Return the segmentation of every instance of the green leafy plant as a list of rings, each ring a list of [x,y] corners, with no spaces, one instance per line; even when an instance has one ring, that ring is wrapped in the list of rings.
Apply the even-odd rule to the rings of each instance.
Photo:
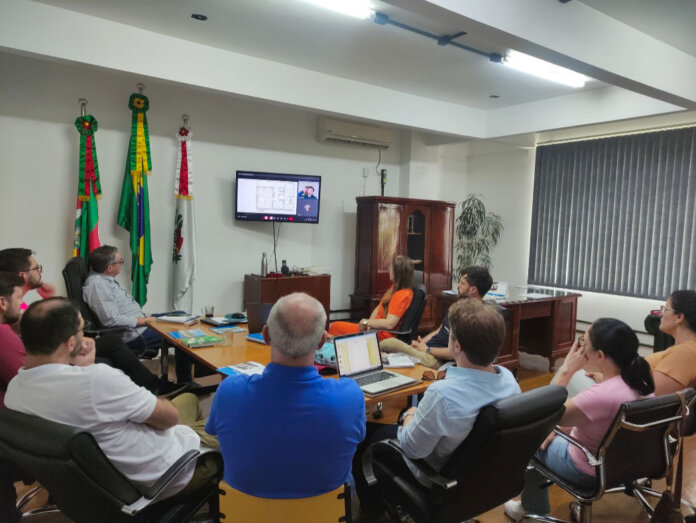
[[[480,265],[490,268],[491,264],[490,249],[497,244],[501,233],[504,229],[501,216],[491,212],[487,213],[481,195],[471,194],[462,202],[460,212],[456,219],[455,233],[457,241],[455,246],[457,257],[454,278],[457,282],[464,268],[471,265]]]

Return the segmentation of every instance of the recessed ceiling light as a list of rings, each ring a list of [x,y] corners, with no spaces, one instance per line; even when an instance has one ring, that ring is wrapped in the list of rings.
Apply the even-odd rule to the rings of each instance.
[[[490,96],[489,94],[489,98],[496,99],[500,98],[500,96],[495,94],[491,94]]]
[[[199,21],[205,21],[209,18],[207,16],[202,14],[197,14],[195,13],[191,15],[192,18]]]
[[[339,13],[362,19],[370,18],[374,14],[374,10],[369,0],[304,0],[310,3],[332,10]]]

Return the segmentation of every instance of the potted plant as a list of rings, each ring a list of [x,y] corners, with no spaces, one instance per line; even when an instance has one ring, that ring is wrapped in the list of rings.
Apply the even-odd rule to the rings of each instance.
[[[487,212],[481,195],[471,194],[462,202],[460,212],[456,219],[455,233],[457,241],[455,247],[457,256],[456,263],[455,280],[457,280],[465,267],[472,265],[480,265],[489,268],[491,264],[490,249],[497,244],[499,237],[504,228],[501,216],[491,212]]]

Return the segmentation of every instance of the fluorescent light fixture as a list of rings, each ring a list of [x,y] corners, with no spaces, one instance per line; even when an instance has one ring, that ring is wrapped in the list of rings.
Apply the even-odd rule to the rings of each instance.
[[[370,18],[373,14],[374,10],[371,4],[368,0],[304,0],[312,4],[332,10],[339,13],[362,19]]]
[[[516,51],[511,50],[502,61],[504,65],[513,69],[558,83],[577,88],[583,87],[588,79],[588,77],[576,72],[550,63]]]

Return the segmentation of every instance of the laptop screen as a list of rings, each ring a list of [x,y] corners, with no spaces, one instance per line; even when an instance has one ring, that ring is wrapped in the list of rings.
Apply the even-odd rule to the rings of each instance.
[[[350,376],[367,371],[380,369],[382,365],[377,335],[376,331],[368,331],[334,338],[334,344],[336,352],[336,358],[338,370],[340,376]]]

